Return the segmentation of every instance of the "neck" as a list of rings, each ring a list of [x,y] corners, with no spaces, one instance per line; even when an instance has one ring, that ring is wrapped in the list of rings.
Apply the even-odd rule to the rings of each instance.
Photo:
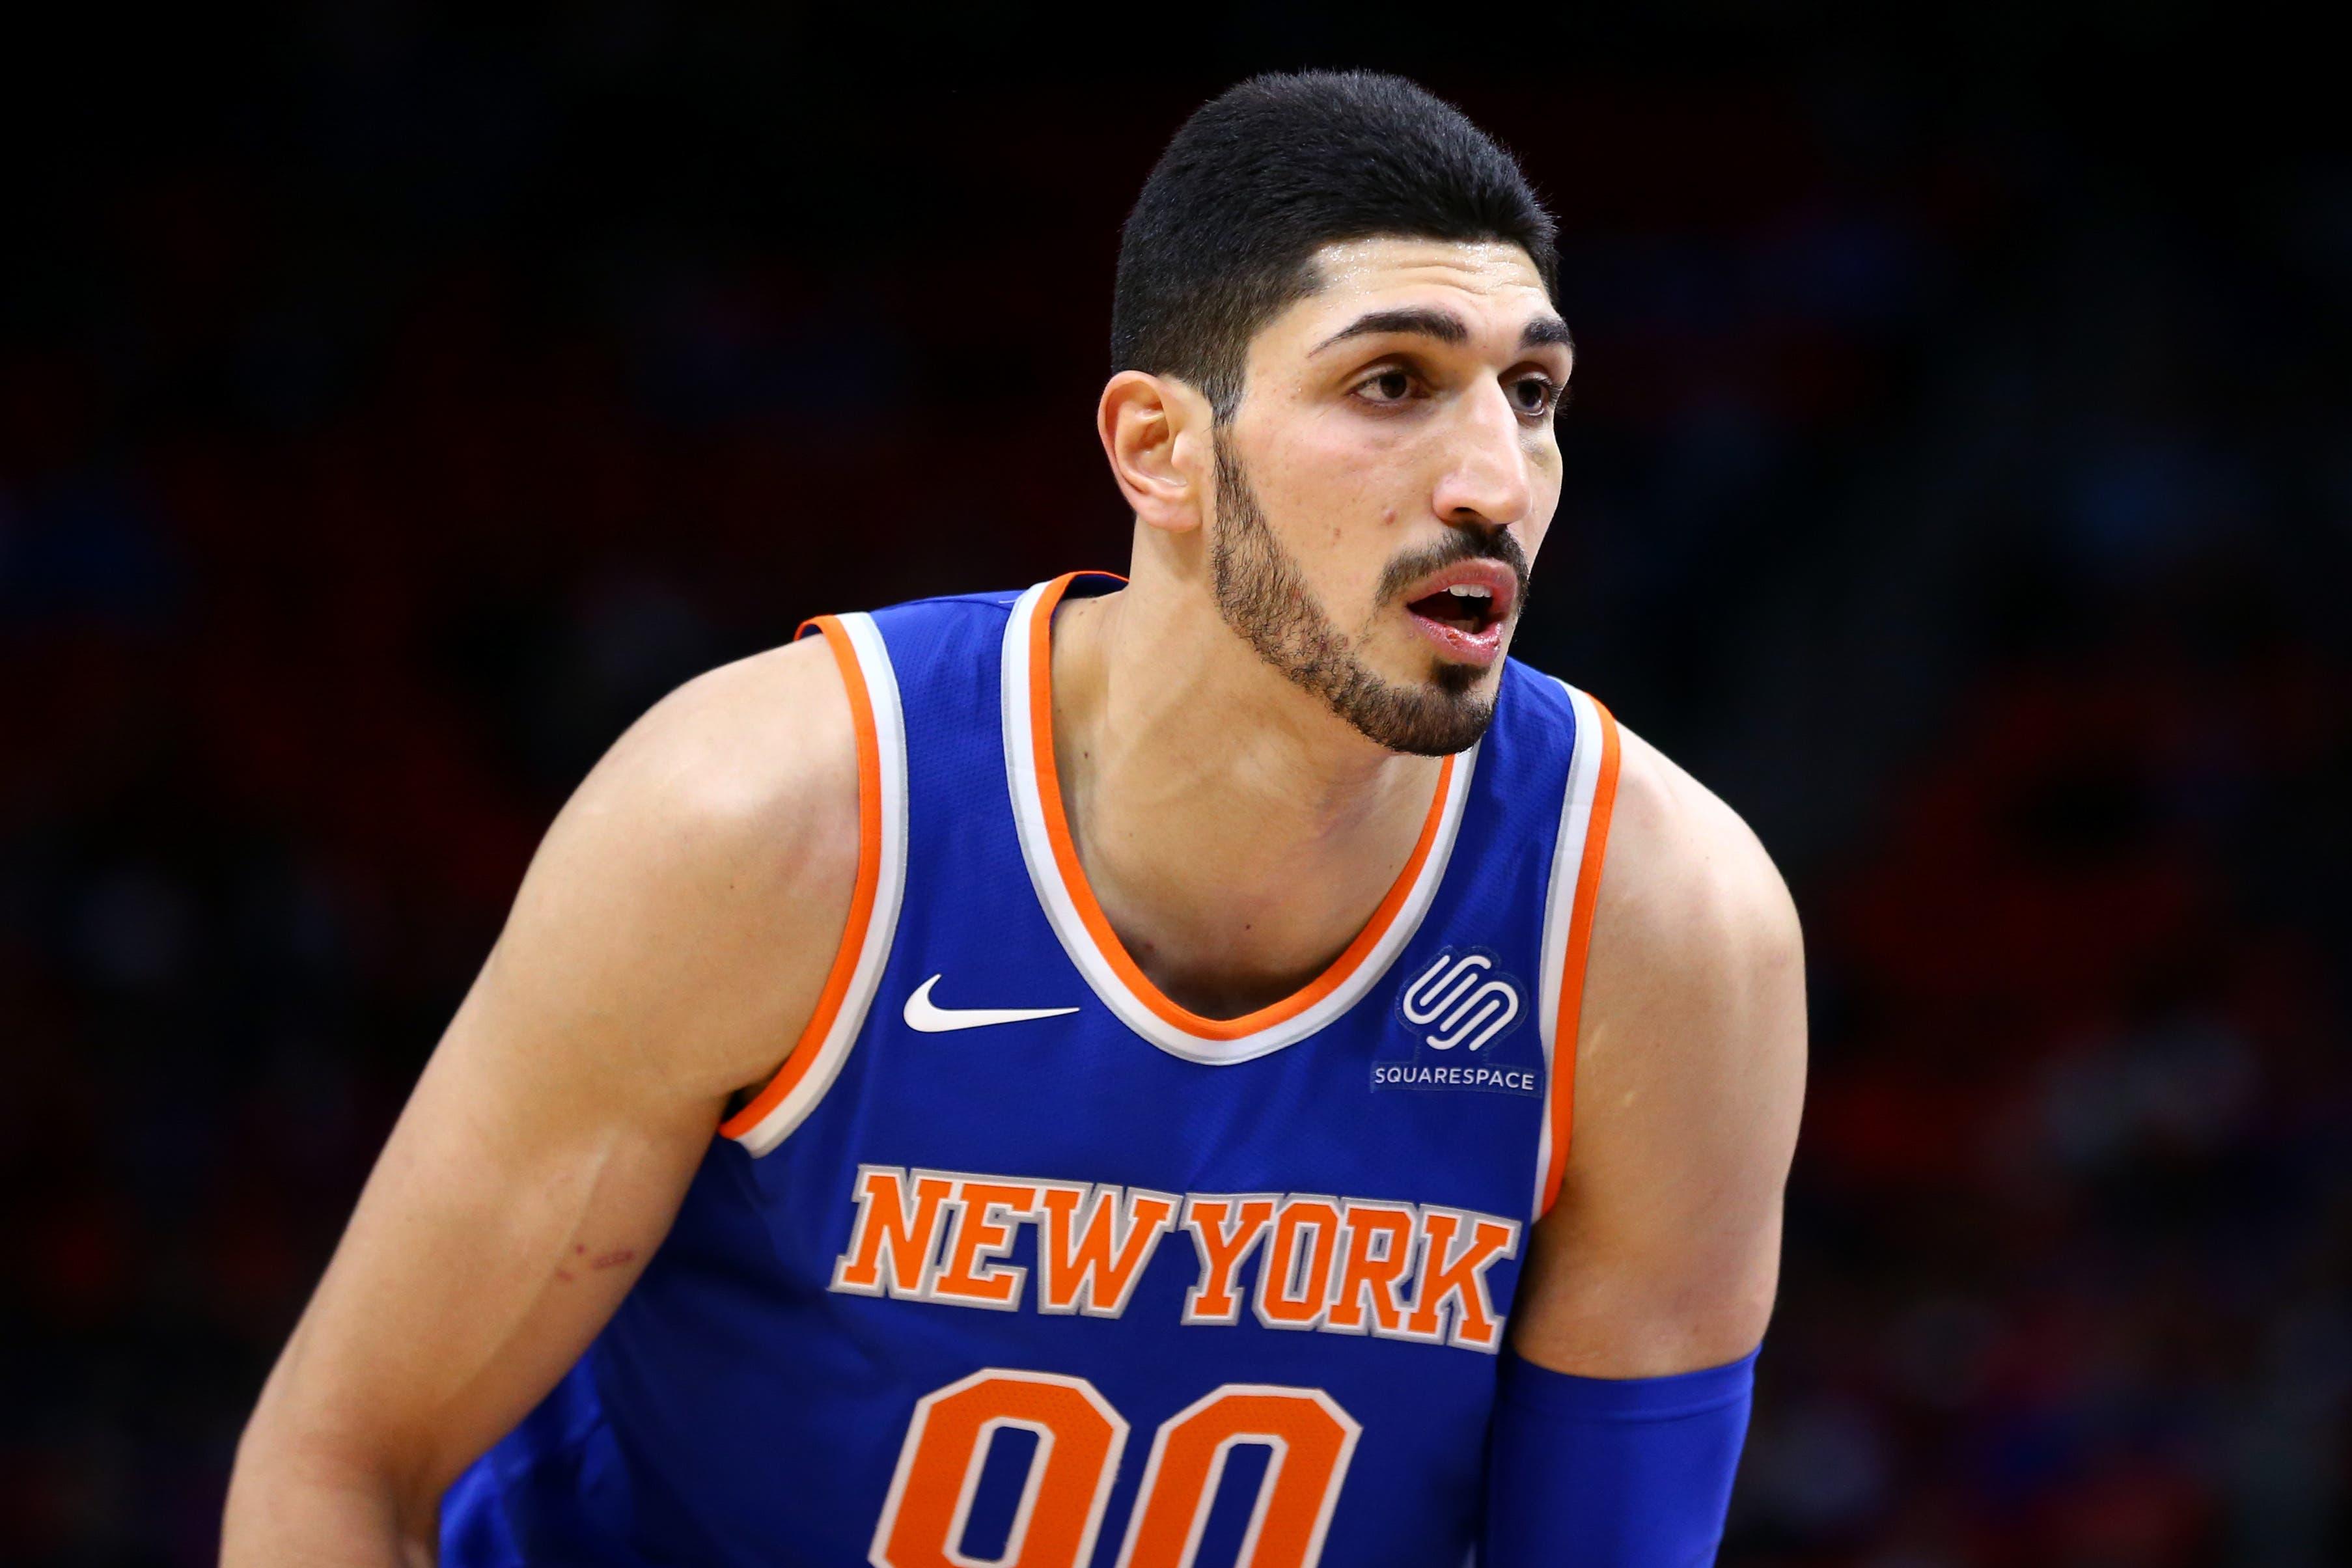
[[[1094,894],[1136,965],[1174,1002],[1208,1017],[1235,1017],[1277,1001],[1315,979],[1362,930],[1412,855],[1438,784],[1440,759],[1397,755],[1372,743],[1264,663],[1203,601],[1202,587],[1144,574],[1117,595],[1070,601],[1056,612],[1051,636],[1054,751],[1069,831]]]

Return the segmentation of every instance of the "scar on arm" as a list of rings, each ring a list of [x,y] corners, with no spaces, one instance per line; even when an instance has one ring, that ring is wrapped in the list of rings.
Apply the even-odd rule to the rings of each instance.
[[[593,1270],[601,1270],[625,1265],[634,1261],[637,1254],[634,1249],[624,1248],[603,1252],[589,1260],[585,1267]],[[571,1269],[559,1265],[555,1271],[557,1281],[566,1283],[573,1282],[576,1277]],[[572,1249],[574,1258],[585,1257],[588,1251],[584,1245],[575,1244]]]

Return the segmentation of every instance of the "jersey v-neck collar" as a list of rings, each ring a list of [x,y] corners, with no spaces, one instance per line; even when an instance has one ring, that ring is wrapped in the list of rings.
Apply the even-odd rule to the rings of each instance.
[[[1066,823],[1054,755],[1050,681],[1050,630],[1054,608],[1076,580],[1095,573],[1070,573],[1027,590],[1013,606],[1003,643],[1001,703],[1008,783],[1022,852],[1040,903],[1070,958],[1103,1002],[1134,1031],[1166,1051],[1197,1063],[1227,1064],[1248,1061],[1304,1039],[1346,1013],[1381,979],[1418,928],[1444,875],[1475,764],[1477,747],[1445,759],[1413,852],[1361,932],[1319,977],[1286,998],[1241,1017],[1223,1020],[1197,1014],[1165,997],[1129,955],[1091,891]]]

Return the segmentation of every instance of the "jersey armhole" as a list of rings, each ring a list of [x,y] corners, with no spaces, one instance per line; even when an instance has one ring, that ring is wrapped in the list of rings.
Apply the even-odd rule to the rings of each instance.
[[[1538,1020],[1546,1065],[1546,1103],[1539,1134],[1533,1211],[1538,1221],[1556,1202],[1563,1177],[1572,1124],[1579,1030],[1596,898],[1602,872],[1619,771],[1620,740],[1614,717],[1596,699],[1564,684],[1574,716],[1574,742],[1548,890],[1542,944],[1542,997]]]
[[[895,675],[883,638],[869,615],[816,617],[800,629],[822,634],[840,670],[849,698],[856,737],[859,831],[856,879],[844,932],[813,1015],[775,1075],[747,1104],[719,1124],[719,1134],[741,1144],[754,1157],[770,1152],[805,1120],[837,1077],[860,1031],[883,973],[897,923],[905,878],[907,768],[903,716]]]

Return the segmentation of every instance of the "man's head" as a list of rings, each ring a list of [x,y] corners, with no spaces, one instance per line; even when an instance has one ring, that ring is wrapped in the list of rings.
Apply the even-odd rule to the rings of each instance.
[[[1207,532],[1200,561],[1223,618],[1272,665],[1381,746],[1433,755],[1465,747],[1489,722],[1499,662],[1560,482],[1550,417],[1570,367],[1569,337],[1553,307],[1553,226],[1509,156],[1454,110],[1401,78],[1357,73],[1255,78],[1202,108],[1178,133],[1147,183],[1125,230],[1113,315],[1114,376],[1102,399],[1101,429],[1114,468],[1141,519],[1171,537]]]

